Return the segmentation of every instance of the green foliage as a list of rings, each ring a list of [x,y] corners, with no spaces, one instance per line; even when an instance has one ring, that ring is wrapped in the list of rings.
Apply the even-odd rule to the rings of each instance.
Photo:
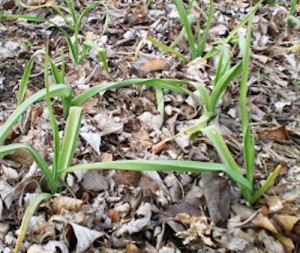
[[[205,23],[206,24],[203,33],[201,34],[200,24],[198,20],[197,24],[197,28],[198,26],[196,37],[195,39],[194,34],[192,30],[191,23],[188,18],[189,14],[187,10],[186,10],[182,1],[183,0],[174,0],[174,4],[176,5],[177,10],[179,14],[180,20],[185,30],[185,34],[186,34],[190,49],[192,57],[192,59],[194,59],[200,56],[201,56],[208,38],[209,29],[210,29],[212,23],[214,10],[213,12],[213,0],[210,0],[209,11],[209,13],[207,19]]]
[[[0,126],[0,145],[2,145],[7,137],[8,134],[13,128],[18,121],[21,116],[28,108],[30,106],[36,102],[37,102],[45,98],[46,94],[46,89],[42,89],[27,99],[21,104],[18,107],[10,116],[3,125]],[[72,91],[68,86],[64,85],[54,85],[50,87],[49,92],[49,96],[52,97],[67,97],[71,96]]]
[[[43,193],[42,193],[35,196],[26,210],[23,217],[21,226],[19,230],[19,235],[15,246],[14,253],[18,253],[21,246],[23,240],[26,234],[27,228],[31,218],[33,215],[35,211],[41,202],[46,200],[50,200],[52,196],[51,194]]]
[[[290,8],[288,20],[288,26],[291,27],[294,22],[299,28],[300,24],[299,26],[300,21],[298,20],[294,17],[296,11],[297,5],[297,0],[291,0],[290,3]],[[299,0],[298,3],[299,5]]]
[[[254,182],[255,151],[254,146],[254,137],[250,131],[250,125],[247,104],[247,87],[249,72],[249,65],[251,52],[250,48],[251,36],[251,30],[252,18],[250,18],[248,22],[248,26],[246,38],[241,36],[240,41],[240,48],[243,54],[242,67],[242,75],[240,87],[240,101],[241,121],[243,133],[243,147],[244,165],[246,172],[246,179],[252,186]],[[225,165],[231,168],[236,172],[241,174],[242,173],[239,167],[235,161],[222,136],[219,129],[216,126],[212,125],[201,130],[209,139],[213,145],[216,149],[221,159]],[[243,186],[239,185],[243,193],[243,198],[252,204],[268,189],[275,179],[279,171],[279,167],[277,167],[268,177],[265,183],[256,191],[252,189],[246,188]]]
[[[69,51],[72,61],[75,65],[79,65],[85,58],[88,53],[87,47],[83,46],[83,48],[80,52],[79,34],[80,36],[80,28],[83,18],[98,5],[102,3],[97,1],[87,7],[80,13],[76,11],[75,4],[73,0],[66,0],[66,3],[71,14],[72,22],[70,22],[62,10],[60,6],[56,5],[55,2],[51,2],[51,3],[35,7],[35,8],[48,7],[52,8],[63,18],[65,22],[73,32],[73,34],[70,34],[62,27],[48,19],[35,16],[14,14],[0,14],[0,18],[11,18],[22,19],[35,22],[45,22],[49,23],[57,28],[64,36],[67,42],[69,49]],[[23,6],[29,8],[33,8],[26,5],[22,3]],[[108,16],[105,20],[109,20]],[[103,3],[102,5],[106,7]]]
[[[141,42],[142,44],[146,41],[148,41],[165,52],[170,53],[177,57],[183,59],[186,63],[190,62],[190,58],[173,49],[184,37],[186,35],[191,53],[191,58],[194,59],[201,56],[203,52],[208,39],[209,30],[211,26],[213,19],[213,0],[210,0],[208,17],[207,18],[203,32],[202,33],[200,27],[200,23],[201,22],[197,21],[197,32],[195,37],[191,25],[194,19],[193,15],[189,13],[194,5],[194,1],[191,1],[189,8],[186,10],[182,1],[183,0],[174,0],[174,3],[176,6],[183,28],[179,35],[172,44],[168,46],[158,41],[151,38],[147,38]]]

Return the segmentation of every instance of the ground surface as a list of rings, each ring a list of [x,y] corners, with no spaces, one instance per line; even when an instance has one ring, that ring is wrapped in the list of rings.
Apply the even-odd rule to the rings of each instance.
[[[252,129],[255,134],[256,151],[255,176],[257,185],[263,182],[271,171],[280,163],[281,169],[274,185],[255,205],[249,206],[242,199],[239,189],[223,175],[174,173],[98,171],[71,173],[62,185],[62,192],[40,207],[33,217],[21,248],[23,252],[131,252],[299,252],[300,238],[299,208],[300,156],[300,93],[296,83],[299,76],[299,52],[284,49],[299,43],[299,29],[286,27],[286,19],[289,9],[288,3],[273,6],[261,5],[253,21],[253,30],[248,102]],[[207,139],[201,136],[189,141],[186,137],[158,146],[154,144],[163,142],[185,127],[195,122],[201,114],[201,104],[195,102],[188,96],[165,91],[165,112],[163,117],[158,113],[155,94],[152,89],[141,86],[129,86],[116,90],[111,90],[93,97],[83,107],[85,112],[74,164],[85,162],[127,159],[168,159],[206,161],[219,161],[218,155]],[[111,74],[118,81],[137,77],[186,79],[202,82],[209,88],[214,77],[215,59],[211,59],[206,63],[187,64],[175,57],[161,52],[150,44],[145,44],[136,60],[135,53],[140,41],[146,36],[154,38],[168,45],[175,40],[181,28],[175,6],[169,1],[154,1],[148,9],[142,1],[105,1],[110,13],[107,29],[103,31],[107,10],[102,6],[97,7],[85,18],[81,28],[82,40],[86,37],[95,39],[95,43],[106,50]],[[0,125],[4,122],[16,106],[16,91],[27,61],[35,51],[44,48],[45,38],[49,38],[51,57],[59,64],[61,48],[67,48],[65,40],[56,29],[47,24],[1,19],[0,27]],[[0,252],[12,252],[23,215],[34,194],[47,190],[40,172],[25,152],[18,152],[0,160]],[[217,109],[217,115],[213,121],[218,122],[229,147],[239,165],[243,167],[239,105],[239,77],[229,87]],[[44,103],[33,105],[24,118],[25,132],[21,135],[18,130],[8,138],[7,143],[20,142],[33,145],[49,163],[53,155],[51,129]],[[77,94],[97,84],[110,81],[95,53],[91,52],[83,64],[75,69],[66,52],[66,82]],[[206,50],[215,42],[225,37],[250,9],[247,1],[215,1],[214,6],[214,19]],[[1,12],[36,15],[40,17],[57,18],[54,10],[47,8],[30,10],[20,7],[12,0],[4,0],[1,4]],[[29,84],[30,94],[44,87],[42,58],[37,57]],[[59,101],[54,101],[54,107],[59,124],[63,128],[64,120]],[[201,8],[193,13],[201,20],[202,14],[207,12],[207,1],[198,1]],[[188,56],[188,44],[183,39],[176,49]],[[233,56],[233,63],[241,58],[237,47]],[[82,7],[89,5],[90,1],[80,0],[76,4]],[[27,1],[34,6],[40,1]]]

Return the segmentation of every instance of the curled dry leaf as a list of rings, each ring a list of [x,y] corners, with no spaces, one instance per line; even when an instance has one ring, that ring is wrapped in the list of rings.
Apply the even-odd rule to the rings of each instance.
[[[144,203],[143,202],[136,212],[136,215],[140,218],[134,219],[132,219],[129,223],[125,224],[116,232],[116,236],[122,236],[127,233],[130,234],[136,233],[141,231],[141,230],[145,228],[151,224],[151,215],[152,217],[151,205],[148,203]]]
[[[258,213],[254,219],[252,221],[253,224],[257,226],[265,229],[272,232],[272,233],[277,234],[278,232],[274,225],[269,218],[265,216],[261,213]]]
[[[154,197],[156,193],[158,189],[159,191],[159,186],[154,180],[147,176],[143,175],[140,180],[139,185],[141,187],[143,194],[144,197]]]
[[[145,112],[139,116],[138,119],[139,119],[141,123],[143,128],[146,129],[152,129],[156,130],[157,129],[161,129],[161,128],[163,124],[163,119],[161,115],[154,115],[149,112]]]
[[[280,234],[278,234],[277,237],[278,241],[282,244],[285,250],[285,253],[292,253],[294,251],[295,247],[295,246],[292,240],[291,239]]]
[[[134,244],[130,242],[131,243],[127,243],[126,246],[126,248],[125,253],[141,253],[141,252],[138,247]]]
[[[285,125],[281,125],[276,127],[267,129],[263,129],[260,134],[262,138],[267,139],[278,141],[285,141],[288,139],[289,135],[289,134],[288,130],[287,130]]]
[[[111,220],[112,223],[116,223],[119,222],[120,218],[120,216],[119,212],[115,209],[109,209],[108,212],[108,216]]]
[[[68,242],[70,250],[76,249],[75,250],[75,252],[78,253],[85,252],[91,245],[95,240],[103,236],[104,235],[102,232],[94,230],[89,229],[85,227],[74,223],[70,223],[66,228],[65,235],[66,239]]]
[[[210,217],[214,224],[219,225],[224,225],[228,218],[230,213],[230,208],[231,198],[230,187],[227,180],[223,178],[219,177],[217,173],[212,173],[208,172],[202,174],[202,178],[201,182],[204,192],[204,194],[208,208]]]
[[[170,138],[168,139],[166,139],[157,143],[158,144],[153,145],[151,149],[152,153],[153,154],[157,154],[166,149],[167,147],[166,143],[170,141],[172,139]]]
[[[285,251],[281,243],[274,239],[272,236],[268,235],[266,231],[265,230],[261,230],[258,234],[258,236],[257,237],[260,242],[263,243],[265,250],[265,252],[268,252],[285,253]]]
[[[63,241],[49,241],[45,246],[44,244],[44,249],[47,250],[55,250],[55,252],[68,253],[69,253],[69,251],[65,242]],[[58,251],[59,250],[61,251]]]
[[[83,183],[83,187],[85,190],[89,190],[97,192],[98,191],[107,190],[108,188],[109,187],[107,182],[101,171],[94,170],[90,170],[85,174]]]
[[[139,182],[141,178],[141,172],[137,171],[121,171],[121,170],[116,172],[116,176],[115,181],[117,185],[124,184],[122,185],[136,186],[134,187],[138,186]]]
[[[285,193],[281,196],[280,197],[276,196],[272,197],[269,197],[267,203],[270,212],[276,212],[282,209],[283,208],[285,204],[292,203],[298,199],[300,198],[300,192],[297,190],[293,191],[289,191]]]
[[[194,217],[187,214],[183,214],[180,214],[176,215],[175,219],[181,223],[189,225],[189,229],[185,231],[177,232],[176,235],[180,238],[184,239],[183,244],[188,244],[193,241],[195,241],[201,239],[205,245],[211,246],[215,246],[210,237],[212,231],[212,227],[209,223],[207,217],[203,216],[199,217]]]
[[[81,206],[83,203],[83,201],[81,200],[69,197],[61,196],[56,196],[52,199],[51,204],[51,208],[53,212],[58,214],[63,212],[64,210],[73,211],[78,210]]]
[[[138,71],[149,72],[161,70],[165,69],[167,65],[166,61],[163,58],[155,56],[155,57],[144,54],[140,54],[139,58],[132,62],[132,66]]]
[[[28,248],[27,253],[56,253],[56,250],[46,250],[41,246],[36,244],[32,244],[34,245],[31,245],[29,249]]]
[[[276,215],[275,218],[276,220],[281,226],[285,232],[290,233],[293,229],[296,224],[300,219],[300,217],[293,216],[289,215]]]

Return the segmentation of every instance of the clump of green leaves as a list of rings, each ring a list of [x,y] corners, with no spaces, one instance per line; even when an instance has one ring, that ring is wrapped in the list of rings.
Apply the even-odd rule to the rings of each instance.
[[[251,36],[251,24],[252,19],[250,19],[248,23],[247,35],[246,37],[240,36],[240,48],[243,54],[242,67],[242,77],[240,87],[240,104],[243,144],[244,165],[246,172],[246,179],[252,186],[254,182],[255,153],[254,144],[254,137],[250,130],[250,125],[248,112],[247,107],[247,86],[249,71],[250,56],[251,52],[250,48]],[[216,149],[221,159],[225,165],[230,167],[238,173],[242,174],[241,170],[235,161],[226,144],[224,140],[221,135],[220,131],[214,124],[203,129],[202,128],[202,132],[209,138],[213,145]],[[245,200],[252,204],[265,193],[270,186],[274,181],[279,171],[279,167],[277,167],[268,177],[261,187],[255,191],[254,188],[250,190],[240,186],[242,190],[243,196]]]
[[[79,38],[80,36],[80,28],[84,17],[98,5],[102,3],[96,1],[92,4],[88,6],[80,12],[76,11],[75,4],[74,0],[65,0],[68,7],[68,11],[71,15],[71,20],[68,18],[62,8],[54,2],[50,1],[43,5],[37,6],[35,7],[29,6],[19,1],[24,7],[31,8],[36,8],[47,7],[52,8],[61,16],[72,33],[70,34],[60,25],[49,19],[36,16],[25,15],[13,14],[0,14],[0,18],[11,18],[22,19],[35,22],[44,22],[49,23],[58,29],[64,36],[67,42],[69,49],[70,54],[72,61],[75,65],[79,65],[84,60],[88,53],[90,48],[89,43],[83,43],[82,48],[81,47]],[[103,33],[105,32],[109,22],[108,9],[107,14],[106,21],[104,25]],[[106,7],[103,3],[102,5],[106,8]]]
[[[148,41],[162,50],[167,53],[170,53],[183,60],[187,63],[190,62],[190,58],[185,56],[173,48],[186,36],[187,40],[188,40],[189,46],[191,53],[191,59],[195,59],[201,56],[203,52],[208,39],[209,30],[211,26],[213,19],[213,0],[210,0],[208,15],[204,23],[206,24],[202,32],[199,21],[196,21],[197,28],[196,37],[192,30],[192,23],[195,19],[191,12],[194,5],[197,5],[195,1],[193,0],[190,3],[188,9],[185,9],[184,5],[182,0],[174,0],[174,5],[175,3],[183,27],[179,35],[175,41],[169,46],[166,45],[152,38],[145,38],[140,44],[137,49],[137,51],[142,47],[145,41]]]
[[[288,19],[288,26],[291,27],[293,23],[296,24],[297,27],[300,27],[300,20],[298,19],[294,16],[296,12],[297,7],[297,0],[291,0],[290,3],[290,9]],[[298,4],[299,4],[299,2],[298,0]],[[298,5],[298,7],[300,6]]]

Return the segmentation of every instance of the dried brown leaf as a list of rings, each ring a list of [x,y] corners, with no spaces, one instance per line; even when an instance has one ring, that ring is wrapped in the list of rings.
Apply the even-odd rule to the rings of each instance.
[[[125,253],[142,253],[142,251],[140,251],[136,245],[130,242],[126,244],[126,248]]]
[[[109,209],[108,212],[108,217],[111,219],[112,223],[116,223],[119,222],[120,218],[120,216],[119,212],[115,209]]]
[[[73,198],[64,196],[55,196],[51,201],[51,208],[54,214],[55,213],[61,213],[65,210],[72,211],[78,210],[83,204],[83,201],[78,199]]]
[[[285,250],[285,253],[290,253],[294,252],[295,246],[292,240],[291,239],[280,234],[279,234],[276,236],[278,241],[282,244]]]
[[[265,229],[272,232],[272,233],[277,234],[278,232],[277,230],[269,218],[265,216],[261,213],[258,213],[255,218],[251,221],[253,224],[257,226]]]
[[[217,173],[203,173],[201,182],[204,192],[204,194],[208,208],[210,217],[214,224],[222,226],[227,220],[229,216],[230,212],[231,197],[230,188],[228,181],[223,178],[219,177]]]
[[[285,232],[290,233],[293,229],[295,225],[300,219],[300,217],[293,216],[289,215],[276,215],[275,218],[278,223],[280,223],[281,227],[283,228]]]
[[[75,252],[77,253],[81,253],[86,252],[86,251],[92,244],[95,240],[103,236],[104,235],[101,231],[92,230],[88,228],[74,223],[71,223],[67,225],[65,232],[65,237],[69,245],[70,250],[71,249],[76,249]]]
[[[135,60],[132,64],[134,68],[138,71],[150,72],[155,71],[162,70],[166,68],[167,65],[166,60],[160,57],[156,57],[150,56],[143,54],[144,55],[140,55],[138,59]]]
[[[141,172],[137,171],[117,171],[116,174],[115,181],[117,185],[124,184],[124,185],[135,186],[135,187],[138,186],[139,182],[141,178]]]
[[[288,137],[288,133],[286,129],[285,125],[281,125],[276,127],[268,129],[263,129],[261,132],[261,136],[266,139],[281,141],[286,141]]]

